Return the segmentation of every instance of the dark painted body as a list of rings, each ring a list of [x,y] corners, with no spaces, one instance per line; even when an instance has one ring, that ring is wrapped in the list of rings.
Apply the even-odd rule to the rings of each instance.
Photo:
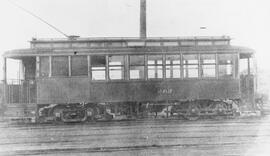
[[[137,101],[156,101],[179,100],[204,99],[236,99],[240,98],[240,91],[239,86],[240,80],[236,79],[219,80],[215,79],[205,79],[197,80],[199,79],[185,80],[161,80],[139,81],[121,81],[99,82],[90,81],[89,78],[51,78],[49,79],[43,79],[37,80],[37,86],[38,90],[37,99],[37,104],[66,103],[78,103],[85,102],[89,103],[100,102],[114,102]]]

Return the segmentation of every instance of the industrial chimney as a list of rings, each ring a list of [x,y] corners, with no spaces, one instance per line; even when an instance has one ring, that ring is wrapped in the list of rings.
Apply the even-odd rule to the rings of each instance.
[[[146,31],[147,31],[146,26],[146,0],[140,0],[140,38],[142,39],[146,39],[147,36]]]

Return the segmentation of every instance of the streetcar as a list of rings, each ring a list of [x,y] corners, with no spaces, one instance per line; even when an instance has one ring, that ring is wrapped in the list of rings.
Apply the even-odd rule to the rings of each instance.
[[[131,119],[163,116],[167,118],[181,116],[190,120],[194,120],[204,116],[221,116],[234,115],[242,105],[254,108],[254,100],[255,84],[250,61],[254,54],[254,50],[247,48],[230,45],[230,39],[227,35],[218,37],[152,38],[143,39],[139,38],[83,38],[61,39],[32,39],[30,48],[9,51],[3,54],[4,70],[4,90],[6,114],[15,117],[27,117],[34,116],[37,121],[52,121],[75,122],[94,120]],[[6,79],[7,68],[6,63],[8,59],[16,59],[20,61],[24,79],[13,81]],[[246,62],[246,71],[240,73],[240,62]]]
[[[254,97],[256,88],[254,69],[253,65],[254,55],[254,50],[249,48],[231,45],[231,37],[225,36],[164,37],[147,37],[146,33],[145,0],[141,0],[141,37],[97,38],[82,38],[78,36],[69,36],[65,38],[48,39],[34,38],[30,41],[30,49],[19,49],[8,51],[3,54],[3,82],[2,86],[3,94],[2,108],[5,116],[20,119],[30,119],[36,122],[83,122],[94,121],[155,118],[184,118],[190,120],[195,120],[206,117],[220,117],[235,116],[243,109],[252,110],[256,109]],[[11,80],[7,78],[7,73],[11,72],[7,66],[7,62],[11,59],[17,60],[20,65],[20,78]]]

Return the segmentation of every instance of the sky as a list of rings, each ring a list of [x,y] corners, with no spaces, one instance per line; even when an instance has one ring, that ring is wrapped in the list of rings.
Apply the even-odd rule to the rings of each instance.
[[[256,50],[257,60],[259,69],[266,69],[270,70],[270,64],[269,60],[270,52],[269,40],[270,32],[270,1],[268,0],[147,0],[147,37],[186,36],[213,36],[228,35],[232,37],[232,44],[242,46],[249,47]],[[16,4],[32,12],[56,27],[68,35],[78,35],[82,37],[139,37],[139,0],[11,0]],[[0,17],[1,21],[0,30],[0,53],[13,49],[30,48],[29,42],[32,37],[41,38],[56,38],[64,36],[37,19],[19,9],[7,0],[0,0]],[[207,27],[207,29],[200,29],[200,27]]]

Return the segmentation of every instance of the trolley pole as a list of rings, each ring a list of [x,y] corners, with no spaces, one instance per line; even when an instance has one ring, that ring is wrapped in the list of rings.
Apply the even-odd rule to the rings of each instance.
[[[146,21],[146,0],[140,0],[140,37],[141,39],[145,39],[147,38],[147,34]]]

